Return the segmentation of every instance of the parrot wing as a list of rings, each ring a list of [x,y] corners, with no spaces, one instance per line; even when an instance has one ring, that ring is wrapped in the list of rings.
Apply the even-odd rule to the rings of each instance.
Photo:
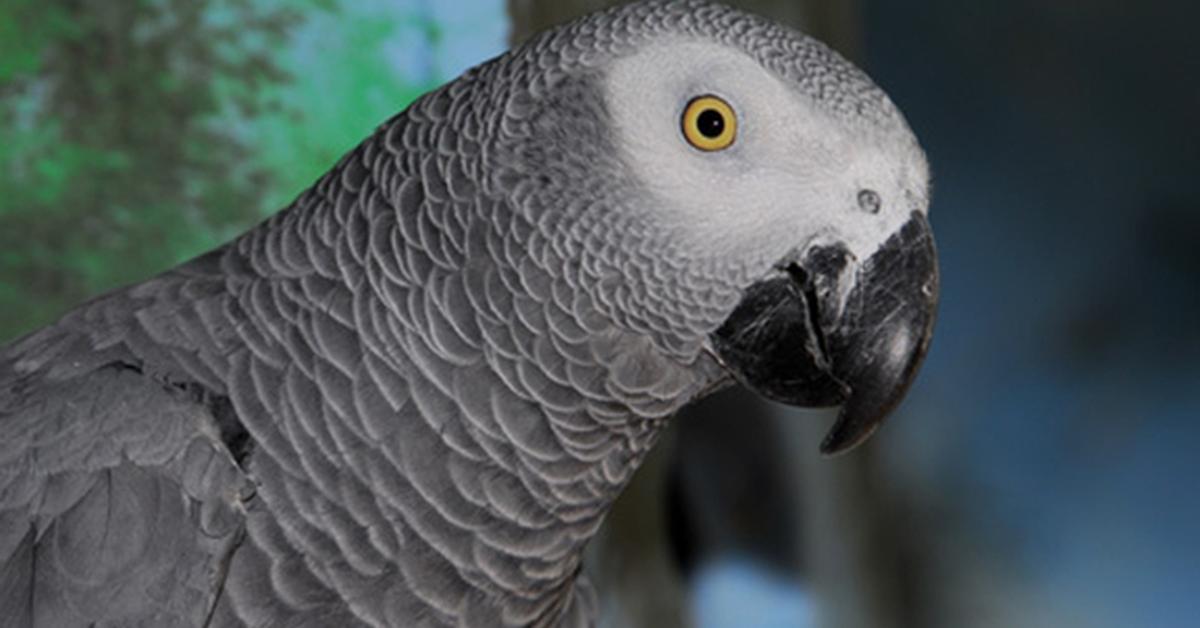
[[[244,511],[240,502],[254,493],[220,435],[221,403],[149,376],[121,345],[98,349],[94,341],[60,324],[37,333],[0,352],[0,464],[0,605],[11,625],[26,626],[193,626],[205,624],[220,593],[226,567],[243,534]]]

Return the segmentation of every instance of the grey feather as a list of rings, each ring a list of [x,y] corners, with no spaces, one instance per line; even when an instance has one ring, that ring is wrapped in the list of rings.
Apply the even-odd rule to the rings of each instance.
[[[662,232],[620,207],[635,205],[641,184],[616,157],[598,78],[607,62],[657,38],[684,36],[732,45],[819,98],[832,115],[890,121],[892,106],[861,74],[816,42],[753,17],[705,1],[648,2],[603,13],[551,32],[431,93],[385,124],[286,209],[234,242],[158,277],[81,306],[55,324],[0,351],[0,606],[17,625],[289,626],[588,625],[598,604],[579,574],[581,551],[673,412],[728,378],[705,348],[706,338],[735,304],[747,269],[737,264],[699,267]]]

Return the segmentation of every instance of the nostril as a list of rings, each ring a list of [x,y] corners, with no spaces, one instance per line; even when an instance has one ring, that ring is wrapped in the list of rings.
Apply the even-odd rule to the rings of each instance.
[[[869,189],[863,189],[858,192],[857,201],[860,209],[869,213],[875,214],[881,210],[882,200],[880,196],[876,191]]]

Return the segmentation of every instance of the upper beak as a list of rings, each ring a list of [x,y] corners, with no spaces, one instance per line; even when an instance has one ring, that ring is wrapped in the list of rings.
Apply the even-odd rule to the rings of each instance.
[[[838,419],[822,443],[821,451],[827,455],[846,451],[868,438],[900,401],[912,382],[931,341],[938,297],[938,272],[931,227],[923,213],[917,212],[869,258],[858,265],[843,246],[817,246],[781,262],[769,276],[749,287],[727,320],[711,336],[720,361],[744,384],[769,398],[788,404],[813,407],[842,406]]]

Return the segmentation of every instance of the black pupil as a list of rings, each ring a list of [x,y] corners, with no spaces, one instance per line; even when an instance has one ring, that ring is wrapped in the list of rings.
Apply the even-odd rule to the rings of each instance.
[[[707,109],[699,114],[696,122],[699,133],[710,139],[714,139],[720,137],[725,128],[725,120],[723,115],[718,111],[714,109]]]

